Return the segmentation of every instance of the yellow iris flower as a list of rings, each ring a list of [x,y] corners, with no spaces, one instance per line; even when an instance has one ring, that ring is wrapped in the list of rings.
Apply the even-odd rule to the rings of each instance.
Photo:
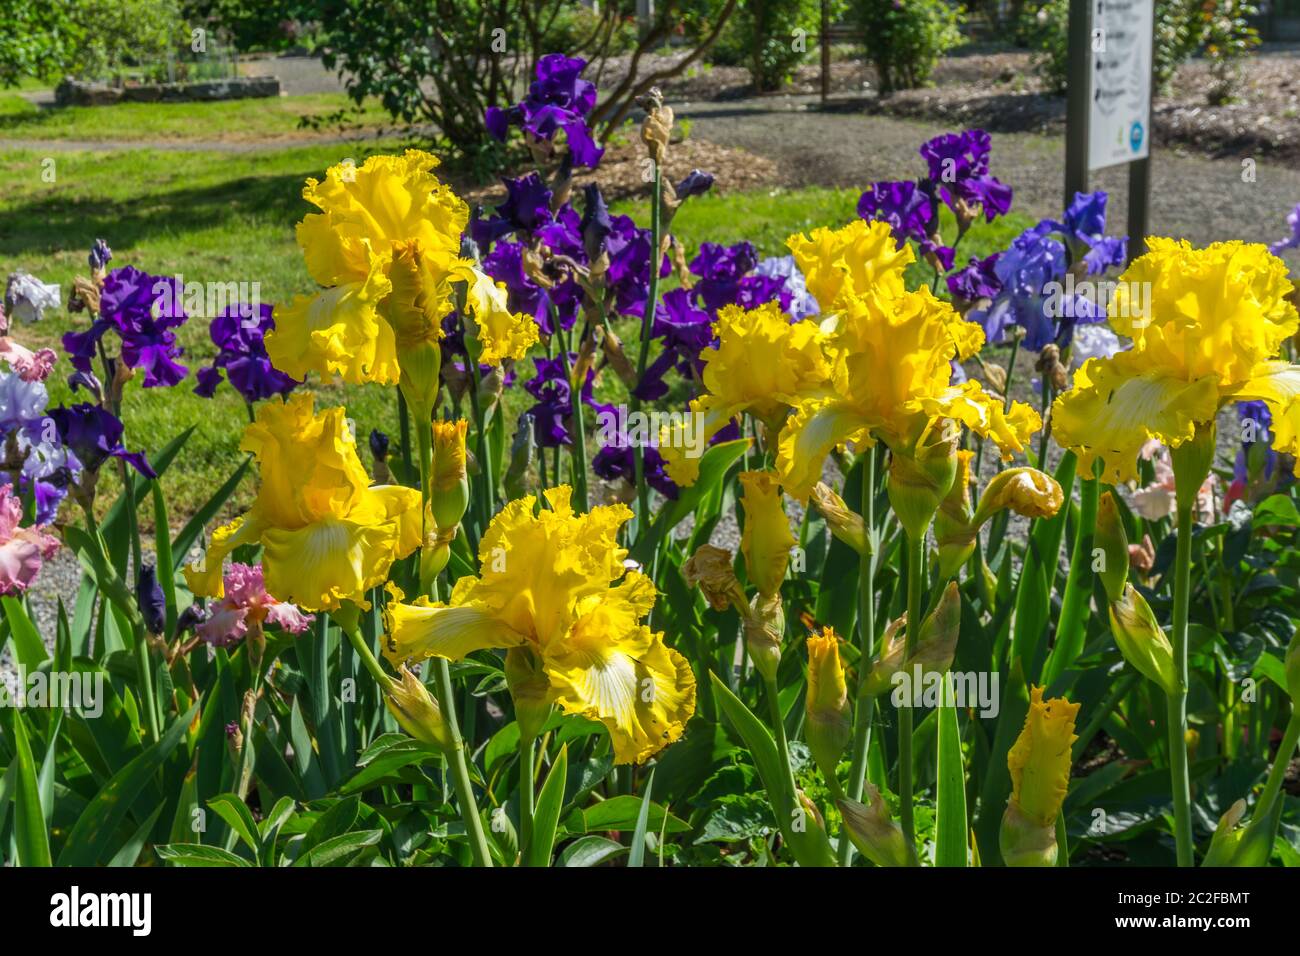
[[[808,291],[816,298],[823,313],[835,310],[845,301],[873,290],[894,294],[903,292],[904,269],[916,259],[910,246],[898,247],[891,229],[886,222],[857,219],[840,229],[817,228],[808,235],[796,234],[786,242],[805,277]]]
[[[246,514],[214,532],[204,561],[184,569],[188,585],[197,596],[223,597],[222,562],[239,545],[261,543],[266,590],[276,598],[310,610],[336,610],[345,600],[367,608],[366,591],[386,582],[392,562],[413,552],[421,544],[422,526],[419,491],[399,486],[370,486],[343,408],[334,407],[315,414],[312,394],[300,391],[285,401],[275,397],[259,405],[255,421],[246,427],[240,447],[257,459],[261,480],[255,502]]]
[[[322,211],[307,215],[297,226],[297,238],[312,278],[326,289],[312,296],[296,296],[290,304],[275,308],[275,328],[265,339],[274,366],[299,379],[312,370],[322,375],[340,375],[348,383],[398,384],[407,355],[418,345],[435,345],[442,335],[440,321],[454,306],[454,283],[465,282],[467,312],[476,322],[483,363],[496,364],[506,357],[520,358],[537,337],[537,325],[530,317],[509,313],[503,288],[459,255],[461,236],[468,219],[468,206],[431,172],[439,161],[428,153],[409,149],[404,156],[373,156],[359,167],[347,162],[330,167],[323,182],[308,178],[303,197]]]
[[[1273,414],[1273,447],[1292,454],[1300,453],[1300,367],[1275,359],[1283,343],[1300,325],[1296,309],[1285,297],[1292,291],[1285,265],[1262,245],[1228,241],[1197,250],[1184,241],[1151,238],[1148,253],[1133,262],[1120,278],[1108,320],[1116,332],[1134,339],[1132,349],[1086,362],[1075,374],[1074,388],[1058,397],[1052,409],[1055,438],[1078,453],[1081,473],[1089,474],[1096,459],[1103,461],[1103,480],[1110,483],[1136,479],[1138,451],[1152,437],[1175,449],[1195,436],[1197,425],[1211,423],[1227,401],[1263,400]],[[1138,289],[1149,289],[1149,304],[1138,309]]]
[[[862,448],[880,439],[896,454],[907,454],[951,423],[960,423],[997,443],[1005,457],[1022,450],[1026,441],[1042,424],[1034,409],[1018,401],[1005,411],[1002,400],[986,394],[977,381],[952,384],[951,360],[969,357],[983,345],[983,333],[976,324],[962,321],[952,308],[924,289],[909,293],[886,290],[840,299],[840,309],[822,343],[832,367],[824,386],[806,392],[780,437],[777,464],[783,486],[792,497],[805,500],[820,477],[824,460],[834,447],[851,442]]]
[[[664,643],[663,636],[640,622],[652,608],[657,595],[652,580],[636,571],[624,572],[625,549],[616,542],[619,529],[632,515],[625,505],[598,506],[586,514],[575,514],[570,503],[571,488],[562,486],[544,492],[549,508],[534,514],[535,497],[528,496],[509,503],[493,520],[480,544],[481,575],[459,578],[447,603],[419,599],[415,603],[389,602],[385,615],[388,638],[384,653],[395,662],[434,656],[458,660],[479,649],[526,647],[535,653],[549,682],[549,697],[566,712],[602,722],[609,731],[618,763],[642,762],[681,736],[694,708],[696,688],[692,670],[683,656]]]
[[[1008,764],[1013,786],[1011,801],[1025,817],[1042,827],[1053,826],[1068,790],[1071,762],[1071,747],[1077,738],[1074,732],[1076,717],[1081,705],[1061,698],[1044,701],[1042,687],[1032,687],[1029,711],[1021,733],[1008,753]]]
[[[739,414],[749,412],[776,432],[801,393],[823,382],[830,368],[820,344],[821,333],[817,324],[809,319],[792,323],[775,301],[748,311],[732,304],[722,308],[713,329],[719,343],[702,351],[704,394],[690,403],[691,412],[704,417],[702,442],[707,442]],[[680,485],[692,485],[698,477],[699,457],[691,457],[679,435],[671,428],[661,436],[660,449],[668,475]]]

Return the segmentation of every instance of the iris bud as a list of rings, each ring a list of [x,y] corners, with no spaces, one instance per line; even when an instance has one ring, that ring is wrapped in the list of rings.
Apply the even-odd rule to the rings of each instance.
[[[795,542],[783,504],[783,496],[776,476],[771,472],[742,472],[739,477],[743,490],[741,504],[744,509],[745,521],[741,545],[749,578],[763,596],[770,596],[778,593],[786,572],[790,551]]]
[[[1209,474],[1216,451],[1216,424],[1211,421],[1197,424],[1192,438],[1171,449],[1171,456],[1175,477],[1175,494],[1179,509],[1194,508],[1197,496],[1202,485]]]
[[[1111,603],[1120,600],[1125,591],[1130,561],[1129,547],[1124,527],[1112,492],[1107,491],[1099,500],[1094,536],[1094,545],[1101,550],[1103,565],[1098,573]]]
[[[1146,601],[1132,585],[1126,585],[1121,597],[1110,604],[1110,618],[1113,635],[1124,659],[1146,677],[1155,683],[1168,695],[1177,695],[1179,687],[1172,646]]]
[[[415,739],[444,751],[449,751],[451,747],[451,736],[436,701],[421,681],[403,665],[399,671],[397,680],[391,681],[385,690],[384,699],[387,707],[402,728]]]
[[[849,509],[843,499],[826,484],[818,481],[811,494],[812,504],[825,520],[832,534],[859,554],[864,555],[870,553],[870,545],[866,533],[863,518]]]
[[[865,804],[846,798],[837,801],[844,823],[844,828],[853,844],[865,857],[878,866],[885,867],[900,867],[916,865],[901,828],[892,819],[878,788],[868,783],[865,792],[869,802]]]
[[[973,523],[970,490],[970,464],[974,453],[968,450],[959,450],[957,454],[957,466],[956,475],[951,488],[941,504],[934,520],[935,541],[937,546],[940,579],[953,578],[972,554],[976,546],[979,525]]]
[[[749,655],[761,677],[765,680],[774,680],[780,660],[782,639],[785,628],[785,618],[779,593],[766,597],[760,593],[753,600],[749,614],[743,616],[743,630]]]
[[[467,421],[462,419],[455,421],[436,421],[432,423],[433,453],[430,486],[430,504],[435,526],[441,530],[454,529],[460,522],[468,507],[470,494],[467,472],[466,445]]]
[[[839,760],[852,734],[851,715],[844,672],[838,649],[838,639],[831,628],[827,628],[819,635],[810,636],[807,641],[808,671],[805,736],[815,761],[827,779],[834,780]]]

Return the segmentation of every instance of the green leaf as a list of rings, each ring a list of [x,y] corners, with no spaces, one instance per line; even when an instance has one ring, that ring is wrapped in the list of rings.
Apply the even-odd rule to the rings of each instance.
[[[936,841],[935,866],[968,866],[968,829],[964,771],[957,711],[956,706],[945,704],[938,711]],[[952,674],[944,674],[946,700],[952,700]]]
[[[189,711],[172,722],[159,741],[150,747],[117,772],[89,803],[73,828],[59,857],[59,866],[91,866],[103,862],[119,825],[124,820],[136,797],[148,784],[183,738],[201,702],[196,701]]]
[[[771,802],[784,839],[801,866],[835,866],[835,860],[824,831],[815,825],[806,827],[800,832],[792,826],[797,805],[797,796],[792,792],[788,774],[771,733],[743,702],[711,671],[710,675],[718,704],[728,722],[737,732],[750,752]]]
[[[336,836],[324,841],[301,856],[293,864],[297,867],[321,867],[335,865],[350,857],[360,850],[378,843],[384,834],[380,828],[346,833]]]
[[[643,865],[643,861],[646,844],[646,833],[652,801],[654,770],[652,769],[647,780],[639,811],[633,836],[627,867],[639,868]]]
[[[114,868],[128,868],[134,866],[149,836],[163,809],[163,804],[159,803],[150,815],[125,844],[120,848],[107,865]]]
[[[560,813],[564,799],[564,788],[568,762],[567,743],[561,749],[539,793],[535,808],[532,840],[524,851],[525,865],[533,867],[549,866]]]
[[[48,656],[44,642],[29,616],[23,602],[13,596],[3,596],[0,601],[14,644],[14,655],[25,671],[34,671]]]
[[[172,555],[167,509],[165,500],[159,480],[153,480],[151,484],[155,524],[156,574],[164,593],[165,603],[165,635],[171,635],[174,631],[178,615],[175,580],[175,566]]]
[[[565,819],[565,829],[572,833],[587,833],[611,831],[625,832],[634,830],[645,802],[632,794],[613,797],[571,814]],[[688,823],[670,813],[660,804],[651,803],[648,812],[647,829],[658,832],[665,829],[670,833],[679,833],[691,830]]]
[[[252,867],[251,863],[226,850],[218,847],[195,844],[182,843],[156,846],[154,849],[158,856],[166,862],[182,867]]]
[[[235,793],[223,793],[207,801],[208,806],[222,818],[243,841],[256,856],[261,853],[261,837],[251,812],[244,802]]]
[[[606,837],[595,835],[586,835],[572,842],[561,851],[556,864],[562,867],[593,867],[609,861],[628,851],[628,848]]]
[[[22,712],[16,709],[11,713],[12,735],[15,746],[15,758],[18,768],[15,808],[14,840],[16,845],[18,866],[47,867],[52,865],[46,819],[41,803],[38,780],[38,774]]]

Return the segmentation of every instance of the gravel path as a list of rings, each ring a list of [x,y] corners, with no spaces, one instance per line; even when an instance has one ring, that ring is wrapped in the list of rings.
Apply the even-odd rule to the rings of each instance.
[[[691,119],[693,135],[722,145],[741,148],[776,161],[789,186],[863,187],[873,180],[917,177],[924,169],[916,150],[924,140],[955,128],[948,124],[865,115],[851,98],[835,98],[825,112],[812,96],[778,96],[719,103],[691,102],[674,104],[679,116]],[[1228,238],[1270,243],[1285,235],[1285,216],[1300,200],[1300,168],[1259,160],[1253,182],[1244,182],[1241,158],[1211,159],[1158,149],[1152,161],[1151,232],[1179,236],[1201,244]],[[1063,203],[1064,138],[1026,133],[994,133],[993,138],[993,173],[1016,190],[1014,209],[1037,217],[1060,215]],[[1109,191],[1117,228],[1121,228],[1128,195],[1126,166],[1094,173],[1092,186]],[[1300,266],[1292,250],[1291,264]]]

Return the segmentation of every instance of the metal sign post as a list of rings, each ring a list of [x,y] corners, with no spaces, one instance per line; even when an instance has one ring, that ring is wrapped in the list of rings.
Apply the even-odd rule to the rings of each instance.
[[[1071,202],[1076,192],[1087,192],[1090,171],[1121,164],[1129,164],[1128,234],[1130,258],[1144,252],[1149,219],[1150,175],[1150,137],[1153,76],[1154,0],[1070,0],[1068,45],[1065,205]]]

